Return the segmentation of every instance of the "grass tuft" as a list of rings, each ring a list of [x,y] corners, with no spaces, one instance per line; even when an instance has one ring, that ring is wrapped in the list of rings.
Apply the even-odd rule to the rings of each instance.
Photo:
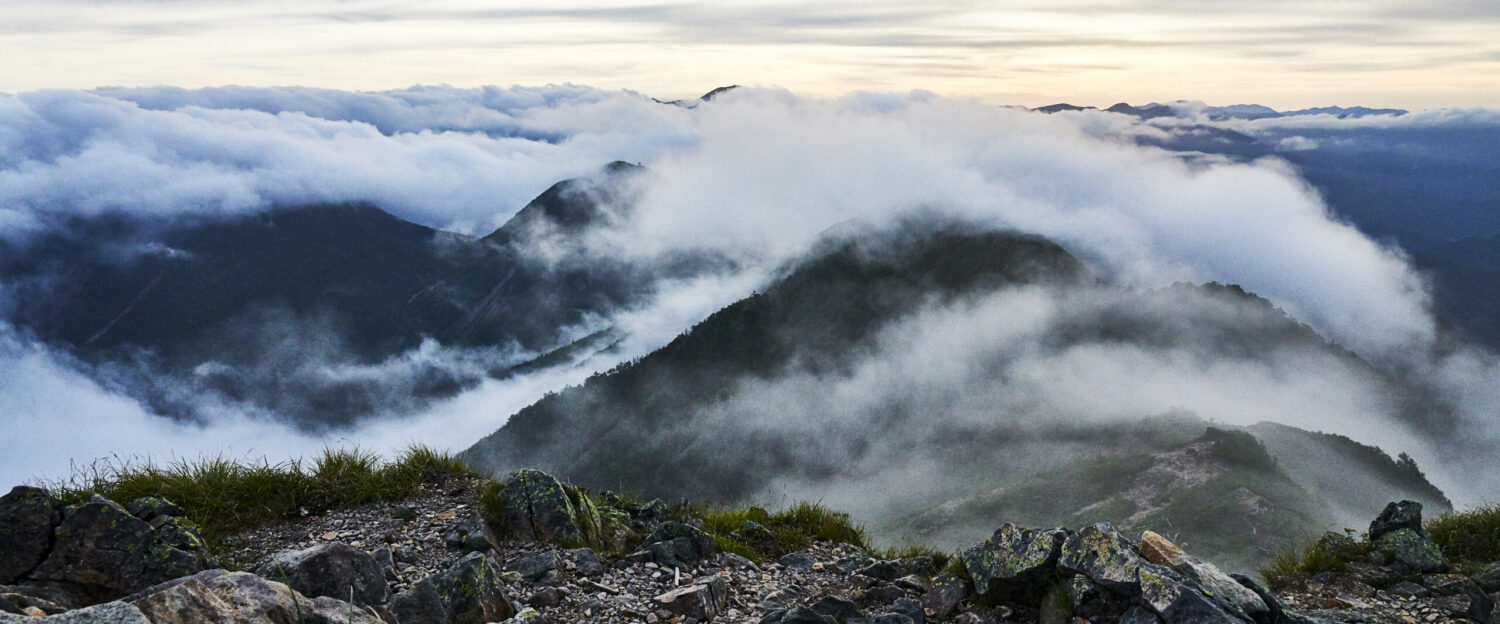
[[[124,504],[137,498],[154,496],[168,499],[185,509],[188,519],[200,526],[205,540],[212,544],[244,528],[276,520],[383,500],[400,500],[415,494],[422,483],[439,481],[452,476],[473,476],[477,475],[451,455],[415,444],[389,463],[383,463],[377,455],[357,449],[325,449],[309,467],[296,460],[279,463],[234,461],[218,455],[160,465],[150,461],[135,463],[117,460],[97,462],[63,482],[48,485],[53,494],[65,503],[80,503],[97,494]]]
[[[1492,504],[1478,507],[1464,512],[1447,513],[1427,521],[1424,526],[1432,541],[1439,546],[1451,565],[1458,571],[1472,571],[1490,563],[1500,560],[1500,505]]]

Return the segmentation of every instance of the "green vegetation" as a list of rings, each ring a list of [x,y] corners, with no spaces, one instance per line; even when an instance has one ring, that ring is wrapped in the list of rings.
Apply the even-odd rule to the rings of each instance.
[[[1440,547],[1445,557],[1457,572],[1468,574],[1486,565],[1500,560],[1500,505],[1486,505],[1464,512],[1447,513],[1427,521],[1425,527],[1430,539]]]
[[[97,494],[124,504],[141,497],[164,497],[186,510],[187,518],[201,527],[204,538],[211,543],[238,530],[266,522],[383,500],[400,500],[415,494],[422,483],[442,480],[452,476],[474,477],[475,473],[451,455],[415,444],[390,463],[382,463],[377,455],[359,450],[325,449],[308,470],[300,460],[273,464],[242,463],[219,456],[165,465],[98,462],[69,481],[51,485],[52,493],[65,503],[85,502]]]
[[[1335,534],[1327,534],[1322,538],[1300,549],[1284,549],[1266,565],[1257,571],[1273,590],[1279,590],[1293,584],[1296,580],[1323,572],[1343,570],[1349,563],[1362,557],[1372,549],[1368,540],[1355,541],[1351,538],[1337,539]]]

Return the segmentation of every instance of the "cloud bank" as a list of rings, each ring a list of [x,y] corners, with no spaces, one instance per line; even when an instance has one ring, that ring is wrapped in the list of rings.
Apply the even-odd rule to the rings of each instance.
[[[209,453],[232,442],[236,453],[298,454],[339,437],[383,451],[413,439],[458,448],[503,424],[504,417],[543,394],[661,345],[713,310],[753,291],[830,229],[854,220],[881,226],[924,212],[1047,236],[1087,262],[1103,281],[1131,288],[1162,288],[1180,281],[1238,283],[1378,366],[1426,378],[1455,397],[1464,422],[1492,432],[1495,368],[1484,354],[1451,355],[1435,328],[1424,284],[1398,249],[1371,240],[1337,219],[1290,165],[1273,157],[1247,162],[1179,154],[1135,143],[1142,134],[1171,132],[1104,113],[1043,115],[917,92],[812,99],[777,90],[741,89],[692,109],[659,104],[639,94],[565,86],[503,89],[417,88],[385,93],[347,93],[307,89],[161,89],[26,93],[0,97],[0,236],[17,243],[81,217],[117,213],[173,220],[211,219],[306,202],[368,201],[412,222],[474,234],[487,233],[549,184],[617,160],[645,163],[652,173],[639,179],[628,219],[588,234],[583,257],[645,257],[676,251],[710,250],[738,262],[739,274],[668,284],[652,304],[610,320],[630,331],[621,349],[566,369],[484,384],[456,397],[319,439],[289,434],[231,404],[205,406],[206,423],[165,422],[105,383],[83,376],[76,360],[7,329],[0,411],[5,430],[87,430],[83,423],[114,422],[143,436],[38,437],[25,457],[4,459],[5,477],[59,476],[59,458]],[[1016,380],[1037,385],[1034,396],[1070,398],[1053,409],[1104,413],[1111,404],[1149,410],[1169,391],[1237,423],[1256,414],[1385,442],[1384,424],[1360,420],[1362,387],[1301,378],[1321,364],[1290,360],[1241,370],[1234,361],[1208,366],[1178,354],[1079,350],[1050,356]],[[1491,111],[1445,112],[1414,118],[1449,128],[1485,122]],[[1287,399],[1263,410],[1230,409],[1250,397],[1276,396],[1279,387]],[[1043,298],[1007,302],[1048,316],[1061,304]],[[1032,335],[1020,325],[995,329],[994,342]],[[982,305],[964,313],[977,322],[999,313]],[[1305,419],[1321,402],[1338,407],[1331,416]],[[942,344],[925,322],[909,333]],[[450,357],[441,346],[402,357]],[[1076,391],[1112,387],[1123,399]],[[1073,378],[1045,378],[1051,370],[1078,371]],[[936,312],[930,327],[957,322]],[[362,372],[377,378],[389,371],[376,367]]]

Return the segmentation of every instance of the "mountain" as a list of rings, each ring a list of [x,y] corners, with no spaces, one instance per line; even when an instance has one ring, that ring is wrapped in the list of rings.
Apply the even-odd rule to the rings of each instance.
[[[1055,408],[1067,398],[1026,393],[1031,357],[1114,348],[1198,358],[1239,370],[1284,360],[1346,376],[1397,409],[1409,424],[1441,436],[1443,417],[1421,394],[1323,339],[1261,299],[1236,287],[1211,284],[1142,291],[1097,284],[1068,252],[1045,239],[952,226],[926,233],[910,224],[898,233],[851,239],[836,236],[760,293],[719,311],[658,351],[528,406],[463,454],[468,462],[494,474],[535,466],[592,487],[629,489],[643,494],[736,501],[814,492],[851,509],[880,533],[946,546],[977,538],[994,517],[1015,517],[1034,526],[1110,520],[1131,527],[1175,519],[1183,540],[1238,563],[1257,563],[1304,535],[1370,513],[1397,490],[1444,510],[1448,501],[1423,478],[1384,469],[1394,461],[1379,451],[1323,453],[1329,463],[1315,466],[1276,454],[1298,444],[1344,449],[1338,441],[1306,441],[1283,430],[1212,428],[1213,413],[1137,413],[1125,420]],[[1057,293],[1057,318],[1037,336],[975,355],[912,355],[888,344],[892,336],[972,331],[933,318],[934,310],[981,306],[990,324],[1030,323],[1031,306],[984,308],[993,297],[1033,297],[1039,292]],[[1382,491],[1349,491],[1325,501],[1314,495],[1332,487],[1329,469],[1390,486]],[[1242,530],[1226,531],[1225,522],[1250,511],[1256,515]]]
[[[560,182],[529,203],[498,231],[478,239],[408,223],[370,205],[352,204],[284,207],[217,221],[169,223],[109,216],[66,224],[41,239],[0,254],[0,276],[13,302],[8,321],[113,372],[136,365],[179,379],[192,388],[219,392],[230,400],[251,403],[311,427],[345,424],[388,407],[409,407],[412,400],[449,395],[480,380],[476,375],[495,374],[592,333],[589,322],[649,296],[655,279],[691,273],[706,266],[695,258],[665,258],[646,266],[594,259],[586,254],[550,256],[610,210],[638,166],[615,162],[593,177]],[[421,346],[426,341],[474,351],[486,370],[423,364],[402,380],[311,374],[318,367],[356,369],[375,365]],[[192,398],[145,390],[155,409],[191,417]]]

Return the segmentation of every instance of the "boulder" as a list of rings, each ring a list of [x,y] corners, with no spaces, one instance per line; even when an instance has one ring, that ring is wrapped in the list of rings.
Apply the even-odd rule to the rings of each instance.
[[[1374,552],[1390,563],[1397,564],[1409,572],[1426,573],[1447,571],[1448,567],[1439,547],[1427,539],[1422,533],[1410,528],[1399,528],[1385,533],[1372,541]]]
[[[1488,565],[1482,568],[1471,577],[1476,581],[1484,591],[1493,593],[1500,592],[1500,562],[1496,562]]]
[[[1118,624],[1161,624],[1161,618],[1149,609],[1143,606],[1135,606],[1125,612],[1118,621]]]
[[[790,571],[806,572],[811,571],[816,560],[810,553],[800,551],[786,554],[778,560],[778,564]]]
[[[1034,530],[1022,529],[1008,523],[1001,527],[987,540],[963,552],[960,558],[973,581],[975,593],[986,594],[994,587],[1007,590],[1045,582],[1055,575],[1064,544],[1070,540],[1063,530]]]
[[[131,605],[123,602],[114,601],[46,617],[44,622],[62,624],[153,624],[142,612]],[[0,613],[0,624],[29,624],[38,620],[28,616],[20,616]]]
[[[887,582],[895,581],[901,574],[902,570],[894,563],[887,561],[876,561],[856,571],[855,573],[861,575]]]
[[[407,590],[396,595],[389,605],[399,624],[448,624],[447,608],[431,578],[420,580]]]
[[[1258,624],[1287,624],[1289,619],[1280,601],[1267,589],[1258,582],[1247,576],[1239,574],[1232,574],[1231,578],[1253,592],[1262,599],[1267,608],[1267,613],[1257,620]]]
[[[249,573],[209,570],[187,578],[178,579],[147,590],[131,599],[131,604],[155,624],[190,624],[206,622],[233,622],[237,624],[384,624],[373,612],[330,597],[310,599],[287,586]]]
[[[760,620],[760,624],[838,624],[834,619],[807,608],[794,608],[787,610],[773,611]]]
[[[1493,609],[1493,602],[1487,593],[1471,578],[1455,574],[1434,574],[1422,577],[1421,585],[1430,590],[1433,595],[1441,598],[1452,598],[1448,600],[1441,600],[1442,606],[1457,615],[1481,622],[1486,621]]]
[[[728,602],[728,581],[721,577],[716,576],[695,580],[692,584],[666,592],[653,598],[653,603],[657,608],[665,610],[676,616],[703,621],[710,621],[726,609]]]
[[[944,619],[950,616],[957,607],[969,594],[969,585],[963,578],[949,574],[945,574],[935,578],[928,592],[923,596],[922,607],[927,614],[937,619]]]
[[[873,624],[916,624],[916,621],[906,614],[892,612],[878,615],[870,622]]]
[[[1424,538],[1426,537],[1422,524],[1422,505],[1417,502],[1407,500],[1389,503],[1378,517],[1371,523],[1368,537],[1373,542],[1387,534],[1404,529],[1412,530]]]
[[[447,546],[466,552],[486,552],[492,549],[496,549],[499,540],[479,513],[474,512],[467,515],[445,535],[445,542]]]
[[[448,568],[431,579],[434,587],[441,597],[452,624],[475,624],[500,621],[512,617],[516,614],[500,578],[500,570],[488,556],[482,553],[470,553]]]
[[[156,497],[145,497],[136,499],[127,505],[126,509],[134,516],[146,522],[150,522],[159,517],[167,517],[178,518],[185,517],[186,511],[181,507],[164,498]]]
[[[1134,595],[1140,592],[1138,573],[1144,561],[1136,552],[1136,548],[1108,523],[1099,523],[1083,529],[1067,538],[1062,547],[1058,568],[1067,573],[1084,575],[1103,588],[1127,595]]]
[[[694,568],[717,553],[713,538],[700,530],[679,522],[670,521],[662,523],[645,538],[643,548],[651,555],[651,561],[666,567],[686,570]]]
[[[842,597],[831,595],[825,595],[808,606],[811,610],[834,619],[838,624],[842,624],[860,615],[859,609],[855,603]]]
[[[576,571],[579,576],[595,576],[605,573],[605,568],[599,556],[592,549],[586,548],[581,548],[571,552],[571,557],[575,567]]]
[[[527,541],[547,541],[568,544],[581,544],[586,541],[586,535],[576,509],[564,485],[552,476],[537,470],[520,470],[504,483],[498,497],[499,517],[493,519],[506,538]]]
[[[44,560],[52,545],[53,529],[61,520],[57,503],[46,490],[18,485],[0,499],[0,585],[9,584],[34,569]]]
[[[1189,555],[1165,538],[1151,531],[1145,531],[1141,538],[1140,553],[1147,561],[1170,568],[1195,584],[1228,612],[1260,621],[1270,615],[1270,610],[1263,599],[1253,591],[1245,587],[1210,563],[1204,562]]]
[[[563,558],[557,550],[550,550],[525,556],[511,562],[504,567],[504,571],[513,571],[519,574],[522,580],[528,583],[540,583],[556,579],[556,571],[563,569],[565,564]]]
[[[1164,567],[1148,563],[1139,567],[1139,583],[1142,602],[1153,611],[1167,624],[1248,624],[1248,620],[1230,614],[1215,601],[1197,588],[1189,580]]]
[[[256,573],[263,577],[285,583],[297,591],[309,597],[325,596],[365,605],[385,604],[390,598],[389,587],[380,565],[372,555],[341,542],[330,542],[295,551],[279,552],[257,567]]]
[[[93,501],[68,507],[54,533],[54,544],[46,559],[27,576],[31,581],[67,587],[88,602],[100,602],[117,598],[163,581],[193,574],[209,567],[209,558],[204,550],[178,548],[162,542],[150,524],[135,517],[117,503],[96,496]]]

